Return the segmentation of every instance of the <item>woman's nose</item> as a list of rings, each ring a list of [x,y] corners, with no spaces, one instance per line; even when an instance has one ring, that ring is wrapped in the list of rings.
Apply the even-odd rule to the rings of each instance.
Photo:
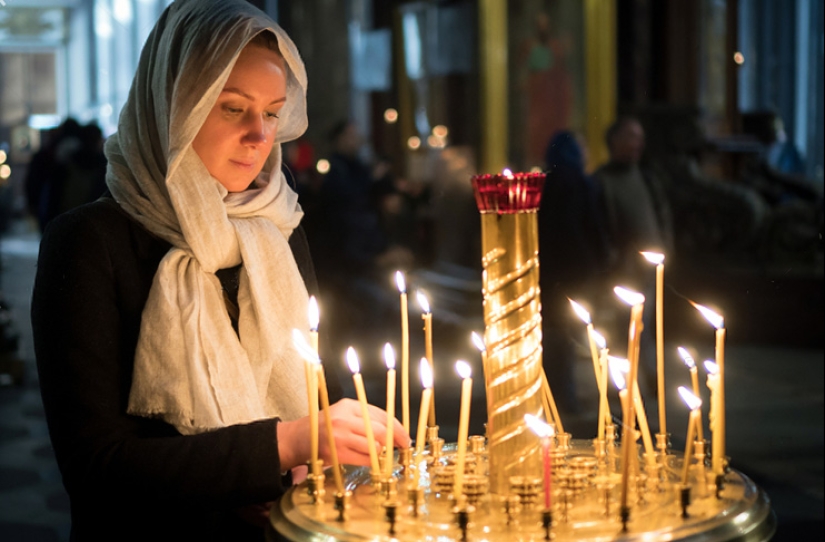
[[[243,141],[245,144],[256,145],[266,142],[267,136],[264,120],[261,115],[255,114],[250,114],[245,124],[245,132],[243,137]]]

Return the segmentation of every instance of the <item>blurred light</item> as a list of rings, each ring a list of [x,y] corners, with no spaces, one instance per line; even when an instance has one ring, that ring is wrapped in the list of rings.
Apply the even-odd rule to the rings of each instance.
[[[744,56],[741,52],[737,51],[738,52],[735,52],[733,56],[734,62],[738,65],[743,65],[744,63]]]
[[[113,17],[119,22],[123,24],[127,24],[131,22],[133,17],[132,5],[130,0],[114,0],[113,7]]]
[[[444,138],[434,135],[430,135],[427,139],[427,143],[430,147],[435,148],[444,148],[446,145],[446,141]]]
[[[394,124],[398,119],[398,113],[396,109],[392,108],[387,108],[384,113],[384,121],[390,124]]]
[[[41,130],[45,130],[57,127],[61,122],[61,116],[54,114],[33,114],[29,116],[28,124],[30,128]]]
[[[113,29],[111,19],[111,15],[107,7],[103,1],[98,0],[95,2],[94,13],[94,22],[95,34],[99,37],[104,39],[109,38],[113,35]]]
[[[415,136],[411,136],[407,141],[407,144],[410,149],[415,150],[421,147],[421,141],[419,137]]]
[[[535,166],[530,169],[530,173],[542,173],[542,168],[538,166]]]
[[[9,165],[7,164],[2,164],[4,165],[0,165],[0,179],[5,180],[9,178],[11,174],[11,169]]]
[[[437,137],[441,138],[445,138],[450,133],[447,127],[443,125],[436,125],[432,130],[432,134]]]
[[[0,164],[2,164],[6,162],[7,158],[7,154],[4,150],[0,149]]]
[[[316,169],[319,173],[324,174],[328,173],[330,169],[330,164],[328,160],[325,159],[321,159],[317,161],[316,165]]]

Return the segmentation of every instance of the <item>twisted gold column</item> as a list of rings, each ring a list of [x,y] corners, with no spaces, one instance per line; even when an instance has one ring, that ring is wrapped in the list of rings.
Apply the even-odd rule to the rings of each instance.
[[[491,493],[502,495],[508,493],[510,476],[535,476],[542,468],[538,442],[523,422],[525,413],[540,416],[542,412],[541,389],[542,360],[537,211],[544,179],[541,173],[474,177],[473,183],[481,215],[483,282],[483,305],[489,377],[486,390],[488,413],[487,428]]]

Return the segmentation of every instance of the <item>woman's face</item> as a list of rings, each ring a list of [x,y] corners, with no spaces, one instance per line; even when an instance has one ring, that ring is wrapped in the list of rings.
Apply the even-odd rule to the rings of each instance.
[[[230,192],[239,192],[247,189],[261,171],[273,145],[278,128],[278,113],[285,103],[286,91],[286,71],[283,58],[276,52],[258,45],[249,45],[241,52],[221,93],[193,142],[193,148],[205,165],[210,174]]]

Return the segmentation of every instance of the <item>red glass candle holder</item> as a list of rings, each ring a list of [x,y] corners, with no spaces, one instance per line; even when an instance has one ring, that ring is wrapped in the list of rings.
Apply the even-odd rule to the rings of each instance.
[[[471,180],[474,190],[475,198],[480,212],[487,213],[509,214],[523,212],[538,211],[542,192],[546,176],[544,173],[503,173],[501,174],[486,174],[473,176]]]

